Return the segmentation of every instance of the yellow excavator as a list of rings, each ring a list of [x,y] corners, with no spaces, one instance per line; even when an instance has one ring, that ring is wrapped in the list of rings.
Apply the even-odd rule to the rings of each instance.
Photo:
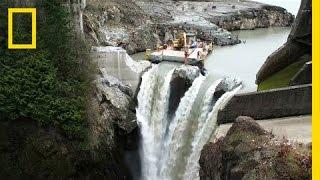
[[[178,34],[174,40],[168,41],[168,45],[166,44],[162,45],[158,44],[156,47],[156,51],[154,52],[153,53],[151,49],[147,49],[145,53],[145,58],[148,60],[152,60],[156,61],[165,59],[168,61],[179,61],[186,56],[190,59],[199,60],[197,61],[202,60],[206,58],[208,54],[212,52],[213,48],[212,43],[209,44],[202,42],[197,41],[196,36],[194,33],[187,33],[183,32]]]

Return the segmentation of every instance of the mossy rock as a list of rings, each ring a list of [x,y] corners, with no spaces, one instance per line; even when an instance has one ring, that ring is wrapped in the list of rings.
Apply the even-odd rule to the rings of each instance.
[[[299,61],[292,64],[280,71],[274,74],[262,82],[258,85],[258,91],[273,89],[277,88],[288,87],[290,84],[291,79],[294,77],[303,66],[305,63],[304,59],[303,61]]]

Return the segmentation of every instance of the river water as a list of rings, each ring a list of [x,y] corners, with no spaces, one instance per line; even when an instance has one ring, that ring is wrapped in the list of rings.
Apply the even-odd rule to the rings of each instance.
[[[213,74],[218,77],[228,76],[233,77],[237,77],[243,81],[243,89],[238,93],[245,92],[249,92],[256,91],[257,87],[255,83],[256,75],[262,65],[265,61],[269,55],[285,43],[290,32],[291,27],[281,27],[279,28],[269,28],[252,30],[234,31],[233,33],[238,35],[241,40],[245,42],[234,46],[216,47],[213,53],[208,58],[205,62],[205,67],[209,73]],[[275,5],[283,7],[293,14],[296,15],[299,9],[300,4],[300,0],[256,0],[256,1],[268,4]]]
[[[300,2],[302,1],[299,0],[255,0],[255,1],[267,4],[279,6],[285,8],[286,10],[294,15],[296,15],[298,12],[300,6]]]
[[[248,30],[232,32],[238,35],[241,40],[246,42],[237,45],[224,47],[215,47],[213,53],[209,56],[205,62],[205,67],[208,71],[210,73],[218,77],[222,77],[227,76],[232,77],[236,77],[243,81],[243,88],[240,92],[248,92],[257,90],[257,86],[255,83],[256,75],[259,69],[270,54],[278,48],[285,42],[290,31],[290,28],[267,28],[265,29]]]

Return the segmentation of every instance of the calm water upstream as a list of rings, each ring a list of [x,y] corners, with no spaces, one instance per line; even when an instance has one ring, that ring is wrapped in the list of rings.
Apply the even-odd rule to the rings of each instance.
[[[233,32],[234,34],[238,34],[239,38],[246,42],[234,46],[218,47],[214,50],[213,54],[209,56],[205,63],[205,67],[209,72],[215,76],[226,76],[237,77],[243,81],[244,87],[241,92],[248,92],[255,91],[257,87],[255,80],[256,74],[261,66],[270,54],[280,47],[284,43],[285,43],[291,28],[287,27],[288,28],[271,28],[251,30],[237,31]],[[285,8],[291,13],[295,15],[297,14],[300,4],[300,0],[256,0],[260,2],[280,6]]]
[[[282,45],[285,42],[290,31],[290,28],[269,28],[265,29],[249,30],[233,32],[238,35],[240,39],[247,42],[238,45],[223,47],[216,47],[213,52],[208,58],[205,62],[205,67],[208,71],[210,73],[218,77],[228,76],[232,77],[236,77],[243,81],[244,86],[241,92],[246,92],[255,91],[257,88],[255,81],[256,74],[259,69],[269,55]]]

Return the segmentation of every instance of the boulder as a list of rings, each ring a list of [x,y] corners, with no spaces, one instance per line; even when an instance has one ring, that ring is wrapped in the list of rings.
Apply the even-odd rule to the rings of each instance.
[[[176,110],[179,104],[181,99],[184,95],[186,91],[190,88],[194,80],[200,75],[200,71],[198,67],[186,65],[185,67],[184,65],[175,69],[172,76],[170,84],[171,91],[169,99],[169,110],[168,114],[170,115],[174,115],[174,113]]]
[[[201,153],[201,156],[199,161],[201,169],[200,170],[200,179],[209,180],[207,179],[216,180],[230,180],[239,179],[248,180],[287,179],[293,179],[297,180],[302,179],[311,179],[311,151],[307,145],[299,144],[291,144],[285,140],[278,140],[270,133],[261,128],[259,124],[249,117],[238,117],[228,132],[226,136],[205,145]]]

